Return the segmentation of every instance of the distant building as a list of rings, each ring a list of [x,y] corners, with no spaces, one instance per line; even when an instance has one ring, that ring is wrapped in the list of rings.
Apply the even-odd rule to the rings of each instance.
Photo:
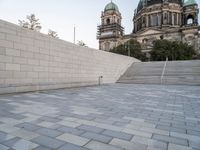
[[[123,43],[132,38],[135,39],[141,43],[143,51],[148,57],[152,47],[152,42],[157,39],[161,39],[176,40],[186,42],[194,47],[198,52],[200,49],[200,27],[198,24],[198,17],[199,11],[197,2],[194,0],[141,0],[140,1],[134,15],[133,20],[133,24],[134,28],[131,34],[124,35],[124,29],[121,23],[122,19],[121,14],[117,5],[111,1],[109,4],[107,4],[101,16],[101,24],[98,28],[98,33],[97,38],[99,41],[99,49],[107,51]]]

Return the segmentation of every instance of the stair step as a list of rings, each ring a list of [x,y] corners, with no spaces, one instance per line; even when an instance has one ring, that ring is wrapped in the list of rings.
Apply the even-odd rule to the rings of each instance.
[[[200,85],[200,60],[194,60],[190,61],[175,61],[167,62],[165,73],[163,77],[162,83],[167,84],[171,84]],[[161,77],[163,70],[163,69],[165,62],[144,62],[146,63],[140,62],[142,63],[135,63],[131,65],[125,73],[121,77],[118,81],[118,83],[125,83],[150,84],[160,84],[161,82]]]

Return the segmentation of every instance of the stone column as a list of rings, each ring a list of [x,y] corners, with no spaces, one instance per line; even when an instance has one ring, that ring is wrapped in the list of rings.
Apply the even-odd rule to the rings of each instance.
[[[148,27],[151,27],[151,15],[148,15]]]
[[[135,32],[137,32],[137,20],[135,23]]]
[[[171,23],[173,27],[175,24],[175,22],[174,13],[171,13]]]

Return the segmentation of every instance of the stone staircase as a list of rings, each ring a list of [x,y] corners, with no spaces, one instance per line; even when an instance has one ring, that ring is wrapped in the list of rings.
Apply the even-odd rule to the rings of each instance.
[[[161,84],[188,85],[200,85],[200,60],[193,60],[191,61],[168,61],[164,70],[163,72],[163,69],[165,65],[165,62],[147,62],[133,63],[125,73],[121,77],[118,81],[118,83],[141,84]],[[161,78],[161,77],[163,73],[163,77],[161,81]]]

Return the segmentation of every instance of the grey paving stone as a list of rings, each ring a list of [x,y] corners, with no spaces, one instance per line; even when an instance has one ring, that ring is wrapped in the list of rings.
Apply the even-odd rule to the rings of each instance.
[[[53,150],[42,146],[41,146],[38,147],[33,150]]]
[[[57,129],[57,130],[65,133],[70,133],[75,135],[79,135],[85,132],[85,131],[74,128],[70,127],[62,126],[58,128]]]
[[[63,134],[62,135],[57,137],[57,139],[64,141],[68,143],[75,144],[76,145],[83,146],[89,142],[91,140],[86,138],[85,138],[71,134],[67,133]]]
[[[35,132],[42,135],[52,137],[56,137],[62,134],[62,132],[56,130],[45,128],[41,128],[35,131]]]
[[[22,128],[29,131],[33,131],[38,129],[42,127],[39,126],[34,124],[28,123],[20,123],[22,124],[17,124],[16,127]]]
[[[183,146],[170,143],[169,142],[168,150],[193,150],[193,148],[191,147]]]
[[[23,139],[16,137],[18,138],[16,138],[3,142],[3,145],[5,145],[11,148],[18,150],[26,150],[33,149],[37,147],[38,147],[38,145],[29,141]]]
[[[105,144],[100,142],[94,141],[90,141],[87,145],[83,146],[91,150],[122,150],[124,149],[114,146],[113,146],[109,144]]]
[[[96,133],[100,133],[104,131],[104,129],[93,126],[86,125],[82,125],[76,128],[79,129],[84,130]]]
[[[119,122],[117,121],[113,123],[113,125],[121,127],[125,127],[128,123],[123,122]]]
[[[38,137],[32,140],[31,141],[38,144],[39,145],[44,146],[51,149],[56,149],[60,147],[66,143],[57,139],[50,138],[50,137],[41,136],[39,137]]]
[[[153,139],[166,142],[172,143],[185,146],[188,146],[188,141],[185,139],[178,138],[167,136],[155,134],[153,135]]]
[[[170,135],[177,138],[183,138],[188,140],[189,142],[189,144],[191,147],[198,148],[200,147],[200,137],[198,136],[186,134],[179,133],[175,132],[171,132]]]
[[[128,141],[131,140],[132,136],[133,138],[133,135],[121,132],[114,131],[110,130],[105,130],[105,131],[101,133],[104,135],[105,135],[117,138],[121,139],[128,140]]]
[[[59,148],[58,150],[89,150],[86,148],[80,147],[69,143]]]
[[[18,137],[14,138],[3,142],[1,143],[6,146],[11,147],[20,140],[22,139]]]
[[[198,136],[200,137],[200,132],[198,131],[191,130],[187,130],[187,134]]]
[[[96,122],[103,123],[111,125],[115,122],[114,121],[105,119],[101,119],[97,118],[94,120]]]
[[[16,132],[19,128],[34,132],[42,127],[54,131],[69,134],[64,136],[59,135],[64,141],[69,143],[73,140],[73,144],[80,144],[77,140],[84,142],[81,145],[87,144],[88,140],[95,139],[101,141],[96,143],[94,141],[89,144],[94,149],[110,149],[111,145],[103,143],[101,136],[104,136],[117,139],[122,138],[120,142],[126,146],[131,145],[129,136],[122,134],[124,133],[133,136],[146,137],[147,141],[148,146],[147,150],[151,150],[154,148],[159,148],[159,142],[170,143],[185,146],[189,145],[191,147],[195,150],[199,150],[200,124],[200,98],[200,88],[192,86],[176,86],[146,85],[139,85],[115,84],[98,87],[92,87],[73,89],[49,91],[38,93],[10,95],[0,96],[0,144],[5,145],[2,143],[14,139],[15,137],[8,135]],[[48,136],[56,136],[58,135],[49,132],[41,131],[41,134],[48,134]],[[161,136],[160,130],[166,131],[166,134],[170,132],[170,136]],[[99,128],[107,129],[109,133],[102,134],[102,132]],[[139,124],[136,129],[129,129],[129,127],[134,127],[134,124]],[[27,144],[29,142],[18,139],[21,143]],[[82,110],[76,109],[76,113],[73,109],[75,107],[84,109]],[[124,119],[125,116],[133,119],[134,120]],[[17,124],[22,118],[23,123]],[[23,138],[23,134],[16,134]],[[57,138],[50,138],[53,142]],[[88,111],[93,110],[91,114],[86,111]],[[153,129],[155,125],[158,130]],[[148,131],[145,127],[151,128]],[[83,135],[88,136],[88,138],[81,136]],[[141,125],[144,130],[140,130]],[[151,133],[155,133],[153,138]],[[55,149],[51,147],[46,148],[51,149]],[[58,120],[61,124],[57,124]],[[88,139],[86,141],[81,138]],[[47,143],[52,143],[47,140]],[[156,145],[158,147],[152,147]]]
[[[87,132],[83,134],[80,136],[90,139],[104,143],[109,143],[112,139],[112,137],[107,136],[95,133],[89,132]]]
[[[44,116],[44,117],[39,118],[39,120],[44,121],[51,122],[55,123],[61,121],[61,119],[57,118]]]
[[[13,138],[15,137],[7,134],[8,133],[0,132],[0,142],[1,142],[12,139]]]
[[[26,140],[30,140],[39,136],[40,135],[34,132],[29,131],[22,129],[20,129],[16,131],[11,133],[13,135],[17,137],[18,137],[22,138]]]
[[[131,141],[131,142],[138,143],[145,145],[149,145],[147,146],[152,148],[150,149],[154,148],[157,149],[155,148],[165,150],[167,149],[167,143],[169,142],[163,142],[156,140],[151,139],[142,137],[140,136],[134,136],[132,140]]]
[[[27,117],[20,114],[13,114],[13,113],[7,116],[10,118],[14,118],[12,119],[20,120],[25,118]]]
[[[146,150],[147,149],[147,145],[139,144],[141,143],[134,143],[127,141],[114,138],[110,143],[112,145],[119,147],[123,149],[130,150]]]
[[[193,148],[200,149],[200,140],[198,139],[192,139],[194,140],[189,140],[189,146]]]
[[[176,128],[171,127],[169,126],[159,125],[155,128],[159,129],[173,132],[186,133],[186,129]]]
[[[5,146],[1,144],[0,145],[0,150],[9,150],[9,147]]]
[[[18,141],[12,146],[13,149],[18,150],[28,150],[33,149],[37,147],[38,147],[38,145],[29,141],[22,139]]]
[[[44,121],[41,122],[36,125],[38,125],[45,128],[50,128],[55,125],[55,123]]]

